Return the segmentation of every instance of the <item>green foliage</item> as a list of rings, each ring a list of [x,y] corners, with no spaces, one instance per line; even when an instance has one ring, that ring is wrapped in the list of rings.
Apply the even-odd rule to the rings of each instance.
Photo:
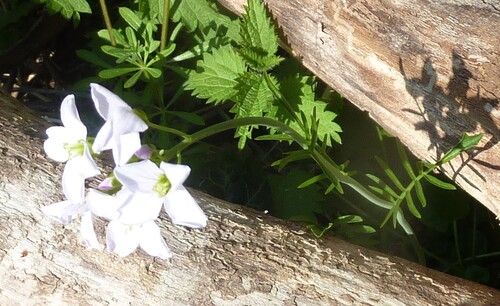
[[[332,145],[332,139],[336,142],[341,143],[339,133],[342,129],[334,121],[336,114],[326,109],[327,103],[315,99],[315,83],[314,78],[294,73],[280,80],[266,72],[280,63],[283,59],[275,54],[278,49],[277,37],[272,23],[263,4],[257,0],[250,0],[246,9],[246,14],[242,17],[240,27],[240,40],[238,49],[229,45],[215,49],[203,55],[203,59],[198,61],[196,70],[190,73],[185,88],[193,91],[193,95],[206,99],[208,103],[219,103],[229,101],[234,103],[231,112],[235,114],[235,118],[266,117],[284,122],[306,139],[318,139],[328,146]],[[254,126],[239,127],[234,136],[239,138],[239,149],[244,148],[247,139],[251,139]],[[291,140],[289,136],[277,133],[276,129],[270,129],[271,135],[258,139],[275,140]],[[315,118],[311,117],[313,113],[317,114]]]
[[[76,25],[80,20],[80,13],[92,13],[89,3],[85,0],[36,0],[42,3],[44,3],[48,11],[53,14],[60,13],[64,17],[69,20],[69,19],[73,19]]]
[[[368,187],[373,191],[386,198],[392,203],[392,207],[383,222],[382,226],[392,217],[394,227],[396,228],[398,212],[402,203],[406,203],[408,209],[416,218],[421,218],[421,214],[415,203],[414,196],[415,194],[421,207],[424,208],[427,204],[427,200],[423,190],[421,181],[424,179],[433,185],[446,190],[457,190],[454,185],[445,182],[430,174],[432,172],[441,165],[448,162],[453,158],[465,151],[475,146],[481,139],[482,135],[469,136],[464,134],[460,142],[443,155],[441,159],[434,164],[418,162],[417,167],[417,174],[411,165],[405,150],[401,144],[397,142],[397,149],[403,166],[410,180],[405,187],[389,166],[381,158],[375,157],[378,163],[397,191],[388,184],[382,179],[372,174],[366,176],[377,185]]]

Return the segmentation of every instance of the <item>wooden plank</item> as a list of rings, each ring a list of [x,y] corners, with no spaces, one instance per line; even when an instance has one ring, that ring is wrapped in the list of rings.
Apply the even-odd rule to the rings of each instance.
[[[349,1],[331,0],[265,0],[293,53],[311,71],[361,109],[366,110],[375,121],[402,141],[418,158],[432,162],[457,143],[463,133],[483,133],[484,137],[477,152],[470,155],[465,154],[443,169],[447,176],[487,207],[500,218],[500,148],[498,144],[500,123],[500,6],[496,0],[435,0],[400,0],[396,1],[382,0]],[[246,0],[217,0],[233,12],[241,14]]]
[[[76,221],[66,226],[55,223],[41,213],[40,207],[60,200],[61,164],[50,162],[41,151],[47,124],[20,103],[0,93],[0,276],[0,305],[7,305],[221,305],[487,305],[499,305],[500,291],[434,271],[404,260],[364,249],[333,238],[319,240],[312,237],[297,226],[255,211],[218,200],[196,191],[191,191],[209,218],[207,229],[193,230],[173,225],[163,217],[159,222],[162,234],[174,253],[172,260],[158,260],[139,252],[123,259],[101,250],[87,250],[79,239],[79,227]],[[104,223],[97,220],[96,227],[100,241],[104,241]]]

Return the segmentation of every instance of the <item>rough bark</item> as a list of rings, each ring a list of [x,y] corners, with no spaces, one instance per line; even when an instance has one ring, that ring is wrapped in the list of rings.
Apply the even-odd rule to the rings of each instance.
[[[444,172],[460,186],[486,206],[500,218],[500,146],[498,146],[500,122],[500,6],[497,1],[489,0],[432,1],[424,0],[408,1],[367,0],[361,1],[317,0],[264,0],[284,34],[284,41],[295,56],[316,75],[360,108],[369,112],[371,117],[379,124],[401,140],[418,158],[433,162],[442,154],[457,143],[463,133],[483,133],[484,137],[479,146],[480,150],[471,156],[465,155],[443,168]],[[246,0],[217,0],[222,4],[237,14],[242,13]]]
[[[103,304],[122,305],[128,303],[132,305],[403,305],[499,305],[500,291],[437,272],[404,260],[364,249],[333,238],[318,240],[313,238],[300,227],[248,209],[221,201],[196,191],[192,192],[210,219],[206,229],[194,230],[173,226],[168,220],[160,219],[162,233],[175,254],[171,260],[160,260],[152,258],[139,251],[126,258],[120,258],[105,251],[87,250],[79,239],[77,221],[65,227],[51,221],[41,213],[40,207],[61,200],[60,179],[62,166],[47,160],[42,151],[43,134],[47,124],[17,102],[0,94],[0,276],[0,305],[42,305],[46,304],[97,305]],[[97,223],[97,233],[102,242],[104,234],[104,224]]]

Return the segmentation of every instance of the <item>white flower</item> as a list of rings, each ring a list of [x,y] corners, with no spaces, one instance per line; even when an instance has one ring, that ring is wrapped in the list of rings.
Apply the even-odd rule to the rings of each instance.
[[[106,238],[108,251],[117,253],[120,256],[124,257],[130,254],[139,246],[149,255],[158,257],[165,259],[172,257],[172,253],[160,233],[159,227],[152,221],[137,225],[129,225],[123,224],[116,220],[112,220],[108,225]]]
[[[61,162],[67,162],[63,173],[62,180],[63,191],[69,201],[73,203],[82,203],[84,198],[84,183],[85,179],[99,174],[100,173],[96,165],[91,156],[86,140],[87,130],[81,121],[75,103],[75,99],[73,95],[69,95],[61,102],[61,119],[63,126],[52,127],[48,128],[46,132],[49,137],[44,143],[44,149],[49,158]]]
[[[41,208],[41,211],[53,219],[65,225],[75,218],[80,217],[80,232],[82,240],[85,242],[88,248],[93,248],[100,249],[100,245],[97,239],[94,229],[92,219],[92,215],[88,207],[85,203],[74,203],[68,200],[45,206]]]
[[[92,83],[91,86],[91,94],[97,110],[100,115],[106,122],[96,136],[93,146],[93,151],[98,152],[105,150],[112,149],[114,161],[118,165],[122,165],[126,164],[133,154],[141,148],[139,132],[143,132],[147,129],[147,125],[134,113],[130,106],[119,97],[107,89],[97,84]]]
[[[122,183],[125,188],[133,193],[124,203],[124,205],[119,209],[120,213],[119,222],[126,224],[140,224],[157,219],[162,203],[166,211],[174,224],[182,225],[194,228],[206,227],[207,218],[194,199],[182,184],[186,179],[190,172],[189,166],[171,164],[162,162],[159,169],[153,162],[146,160],[140,162],[124,165],[115,169],[115,176]]]
[[[123,257],[129,255],[139,246],[145,251],[152,256],[156,256],[165,259],[170,258],[172,254],[161,235],[159,228],[151,219],[141,224],[123,224],[118,220],[120,207],[127,204],[134,193],[123,187],[116,195],[112,196],[90,188],[87,197],[87,202],[89,207],[93,214],[107,219],[112,221],[108,224],[106,238],[108,251],[114,252]],[[134,200],[139,200],[135,197]]]

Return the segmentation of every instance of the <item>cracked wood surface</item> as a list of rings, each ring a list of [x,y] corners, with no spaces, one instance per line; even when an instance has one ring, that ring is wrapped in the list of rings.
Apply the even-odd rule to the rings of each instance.
[[[447,176],[487,207],[500,218],[500,147],[498,143],[500,123],[500,4],[493,0],[423,0],[411,1],[365,0],[361,1],[319,0],[264,0],[285,36],[284,40],[293,54],[311,71],[361,109],[367,111],[375,121],[402,141],[418,158],[432,162],[457,143],[463,133],[483,133],[484,137],[479,145],[480,149],[471,156],[465,154],[443,169]],[[246,0],[218,0],[222,5],[241,15]]]
[[[154,259],[139,251],[126,258],[120,258],[105,251],[87,250],[79,239],[77,221],[65,227],[52,221],[41,213],[40,207],[61,200],[60,184],[62,165],[47,160],[42,151],[44,132],[48,125],[18,102],[0,93],[0,276],[0,305],[125,305],[272,305],[499,305],[500,297],[499,291],[434,271],[407,261],[375,252],[332,238],[318,240],[303,231],[300,227],[257,212],[222,201],[193,190],[193,194],[209,218],[207,229],[195,230],[174,226],[166,219],[159,220],[162,233],[174,253],[172,260]],[[99,240],[103,242],[104,224],[97,221],[96,228]]]

